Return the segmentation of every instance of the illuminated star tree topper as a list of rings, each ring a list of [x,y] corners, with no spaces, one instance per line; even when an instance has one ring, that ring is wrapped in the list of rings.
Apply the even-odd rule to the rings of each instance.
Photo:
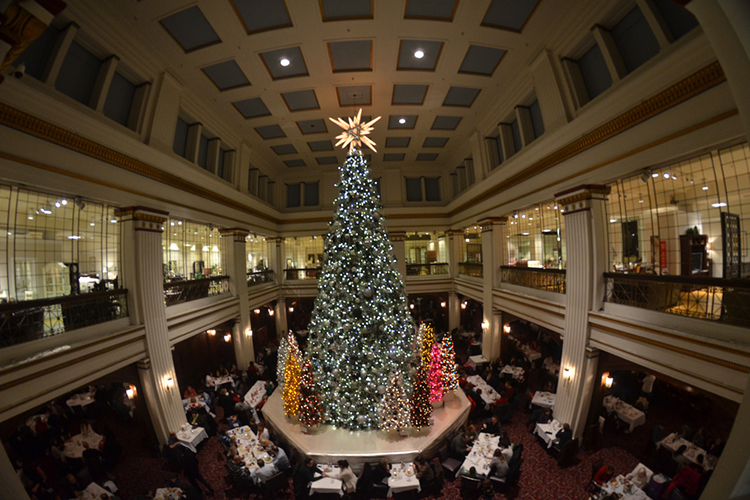
[[[365,123],[361,122],[362,109],[360,109],[355,118],[348,118],[348,123],[340,118],[335,119],[329,117],[329,120],[345,130],[335,138],[340,140],[336,144],[336,146],[341,145],[343,149],[349,146],[350,155],[356,148],[361,148],[363,144],[376,152],[375,143],[367,136],[373,129],[372,125],[382,118],[379,116]]]

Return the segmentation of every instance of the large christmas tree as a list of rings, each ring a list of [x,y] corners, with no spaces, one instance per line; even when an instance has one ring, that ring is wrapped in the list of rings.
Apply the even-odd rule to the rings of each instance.
[[[369,176],[367,161],[356,146],[372,144],[366,136],[372,123],[360,124],[361,109],[356,119],[333,121],[344,128],[340,143],[354,145],[340,170],[339,193],[334,203],[334,214],[325,243],[322,269],[319,275],[319,290],[310,324],[310,356],[319,382],[326,423],[349,429],[377,429],[378,413],[391,371],[400,370],[410,392],[413,368],[417,359],[413,350],[414,326],[407,304],[402,278],[396,267],[396,262],[384,225],[384,220],[373,180]]]

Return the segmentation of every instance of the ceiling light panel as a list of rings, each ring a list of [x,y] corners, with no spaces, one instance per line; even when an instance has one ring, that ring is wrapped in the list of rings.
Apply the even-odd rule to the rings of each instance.
[[[373,19],[373,0],[319,0],[322,20],[325,22],[332,21],[342,21],[358,19]]]
[[[391,129],[411,129],[415,128],[416,123],[417,119],[417,115],[392,115],[389,117],[388,128]],[[404,123],[398,122],[403,118]]]
[[[238,110],[243,117],[248,119],[272,115],[270,111],[260,97],[233,102],[234,107]]]
[[[316,157],[316,162],[320,165],[338,165],[338,158],[335,156],[326,156],[324,157]]]
[[[310,89],[306,90],[282,93],[281,95],[289,110],[293,112],[298,111],[319,109],[319,104],[314,90]]]
[[[314,119],[312,120],[298,121],[297,125],[303,135],[304,134],[326,133],[328,132],[326,124],[323,119]]]
[[[445,146],[449,139],[445,137],[426,137],[422,146],[423,147],[436,147],[441,148]]]
[[[219,90],[223,91],[252,85],[237,63],[233,59],[202,68],[203,71]]]
[[[264,139],[270,139],[282,137],[286,137],[286,135],[279,125],[268,125],[268,126],[255,127],[256,132]]]
[[[408,147],[410,142],[410,137],[387,137],[385,143],[385,148],[397,148]]]
[[[458,4],[458,0],[407,0],[406,10],[404,18],[409,19],[431,20],[442,21],[452,21]]]
[[[397,68],[399,70],[435,71],[440,54],[443,46],[443,42],[419,40],[401,40],[399,50],[399,56]],[[414,56],[417,51],[424,51],[424,57],[420,58]]]
[[[297,152],[296,148],[291,144],[285,144],[281,145],[272,146],[272,150],[278,155],[296,154]]]
[[[370,85],[356,85],[354,86],[346,86],[336,87],[339,106],[367,106],[372,104],[371,100],[372,88]],[[364,116],[361,121],[365,121]]]
[[[330,151],[334,150],[332,141],[328,140],[322,140],[320,141],[311,141],[307,142],[308,146],[311,151]]]
[[[238,16],[248,35],[266,31],[285,28],[293,26],[288,10],[285,4],[284,0],[232,0],[232,4],[235,12]]]
[[[504,49],[474,45],[470,45],[459,69],[459,73],[487,76],[492,76],[492,75],[506,53]]]
[[[442,105],[445,106],[470,107],[482,89],[452,86],[451,86]]]
[[[455,130],[458,126],[462,118],[453,116],[437,116],[434,121],[431,128],[434,130]]]
[[[383,155],[383,160],[384,162],[393,161],[403,161],[405,157],[405,153],[387,153]]]
[[[221,43],[221,40],[211,25],[205,17],[199,7],[195,6],[167,17],[159,21],[162,25],[172,37],[183,49],[187,53],[216,44]]]
[[[392,100],[391,104],[396,105],[422,105],[424,102],[428,88],[428,85],[411,84],[395,84],[393,88]]]
[[[345,72],[372,71],[372,40],[351,40],[353,41],[328,42],[328,49],[333,73]]]
[[[292,160],[288,160],[284,161],[287,167],[293,168],[298,167],[305,167],[306,165],[305,161],[301,159],[296,159]]]
[[[296,46],[287,48],[268,51],[260,54],[262,60],[272,79],[277,80],[297,77],[308,76],[308,72],[300,47]],[[291,63],[287,66],[282,66],[279,62],[283,59],[288,59]]]
[[[520,33],[534,11],[540,0],[492,0],[490,5],[482,21],[481,25]]]

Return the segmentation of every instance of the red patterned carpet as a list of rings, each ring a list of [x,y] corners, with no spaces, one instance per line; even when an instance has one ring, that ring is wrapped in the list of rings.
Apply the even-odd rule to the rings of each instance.
[[[525,424],[527,416],[518,411],[512,421],[505,426],[513,442],[524,444],[523,463],[518,487],[507,495],[496,493],[495,500],[513,498],[520,500],[583,500],[587,498],[584,489],[590,478],[592,463],[601,458],[615,468],[616,474],[630,472],[639,461],[629,453],[619,448],[606,448],[590,454],[584,450],[579,452],[577,465],[561,470],[554,459],[542,447],[535,436],[526,431]],[[175,474],[164,467],[164,461],[156,456],[156,452],[148,450],[143,444],[143,440],[136,438],[138,433],[136,429],[121,426],[113,427],[123,448],[123,453],[113,472],[122,498],[128,500],[148,489],[154,489],[164,485],[168,477]],[[223,455],[223,450],[217,438],[213,437],[203,444],[198,455],[202,474],[217,492],[209,498],[223,500],[227,498]],[[460,479],[446,481],[440,498],[451,500],[461,498]],[[293,499],[291,483],[287,491],[278,493],[274,498]],[[237,498],[253,499],[261,495],[248,494]],[[185,477],[180,474],[180,480],[186,481]]]

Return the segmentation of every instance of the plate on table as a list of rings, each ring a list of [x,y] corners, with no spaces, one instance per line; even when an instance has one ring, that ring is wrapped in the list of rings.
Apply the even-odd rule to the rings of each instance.
[[[406,473],[407,476],[411,476],[415,474],[414,473],[412,470],[407,470]]]
[[[274,460],[269,456],[263,459],[265,463],[270,463]]]

